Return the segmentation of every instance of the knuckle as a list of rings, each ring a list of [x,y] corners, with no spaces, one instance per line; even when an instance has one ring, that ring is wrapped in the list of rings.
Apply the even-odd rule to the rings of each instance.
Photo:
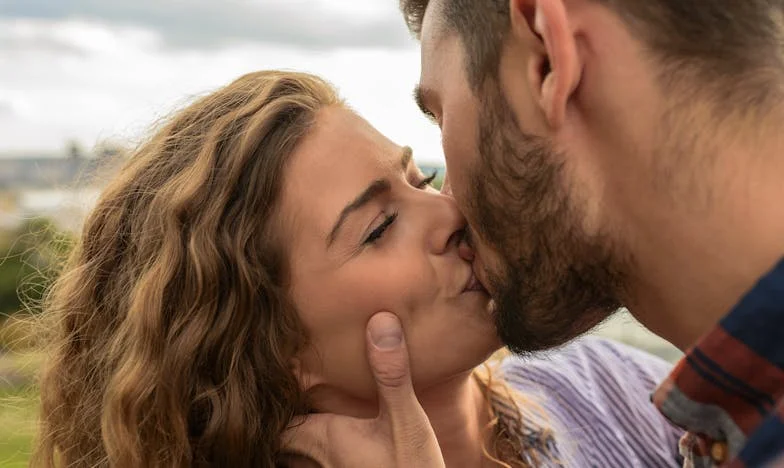
[[[375,378],[379,384],[389,387],[399,387],[405,385],[407,381],[409,372],[406,364],[399,359],[389,359],[377,366],[375,372]]]
[[[398,460],[403,461],[407,464],[417,459],[419,455],[425,453],[429,447],[429,443],[427,433],[415,428],[399,432],[394,438],[401,443],[397,444],[398,451],[397,456]]]

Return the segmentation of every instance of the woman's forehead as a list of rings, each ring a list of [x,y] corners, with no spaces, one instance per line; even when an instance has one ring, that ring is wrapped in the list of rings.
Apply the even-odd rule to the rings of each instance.
[[[309,189],[304,192],[321,195],[321,191],[316,188],[333,191],[343,186],[350,186],[358,178],[366,177],[399,160],[401,148],[389,140],[358,115],[346,108],[337,106],[331,106],[318,112],[315,125],[292,155],[288,171],[288,178],[292,183],[292,188]]]

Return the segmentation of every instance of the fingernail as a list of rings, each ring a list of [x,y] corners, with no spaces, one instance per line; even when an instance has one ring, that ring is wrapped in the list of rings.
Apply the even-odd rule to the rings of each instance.
[[[402,328],[398,319],[394,314],[386,312],[381,312],[372,317],[369,323],[369,330],[372,343],[379,349],[389,350],[397,348],[402,343]]]

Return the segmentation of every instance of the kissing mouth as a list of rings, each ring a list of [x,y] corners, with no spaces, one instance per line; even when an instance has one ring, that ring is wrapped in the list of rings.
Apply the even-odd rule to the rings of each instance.
[[[463,292],[481,292],[487,294],[487,291],[483,284],[481,283],[476,275],[471,268],[471,273],[464,287]]]
[[[489,294],[485,284],[480,280],[481,273],[480,269],[481,265],[478,258],[476,250],[473,245],[471,229],[467,228],[462,231],[462,238],[460,241],[459,247],[464,247],[463,254],[460,256],[469,261],[470,269],[470,274],[464,286],[463,292],[481,292],[487,294]],[[478,271],[480,275],[476,275]]]

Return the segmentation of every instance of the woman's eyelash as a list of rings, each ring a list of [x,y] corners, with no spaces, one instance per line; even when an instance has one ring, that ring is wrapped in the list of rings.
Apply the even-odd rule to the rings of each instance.
[[[435,169],[432,174],[421,181],[417,186],[418,188],[422,189],[429,185],[436,179],[437,175],[437,171]]]
[[[374,229],[363,242],[363,245],[371,244],[381,238],[388,227],[397,219],[398,213],[394,212],[385,218],[381,225]]]
[[[375,242],[383,236],[388,227],[394,223],[399,213],[395,212],[385,217],[382,223],[369,234],[367,238],[363,241],[363,245],[371,244]],[[432,183],[437,178],[437,171],[433,171],[431,175],[425,178],[416,185],[416,188],[423,189]]]

